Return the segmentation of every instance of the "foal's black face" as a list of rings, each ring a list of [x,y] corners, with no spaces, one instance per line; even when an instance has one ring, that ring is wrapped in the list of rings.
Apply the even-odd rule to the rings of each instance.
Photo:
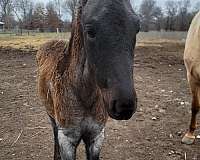
[[[94,67],[97,84],[102,91],[109,92],[110,98],[104,100],[106,104],[108,112],[111,118],[119,120],[126,120],[131,118],[136,109],[136,94],[134,89],[133,74],[133,66],[134,50],[136,39],[136,35],[139,31],[139,21],[136,15],[133,11],[129,0],[87,0],[87,1],[83,8],[83,15],[81,21],[83,29],[83,33],[85,48],[87,55],[88,62],[90,66]]]

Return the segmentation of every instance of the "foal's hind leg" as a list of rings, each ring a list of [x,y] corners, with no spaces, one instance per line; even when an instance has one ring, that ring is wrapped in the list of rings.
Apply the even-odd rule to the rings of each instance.
[[[101,133],[94,138],[89,138],[89,137],[85,139],[85,138],[83,139],[86,147],[87,160],[99,160],[100,153],[102,145],[104,138],[104,128]]]
[[[54,160],[61,160],[60,152],[58,140],[58,130],[55,120],[51,117],[49,116],[52,126],[54,135]]]
[[[196,120],[197,113],[199,112],[200,106],[199,99],[200,101],[200,86],[198,84],[194,83],[193,84],[190,80],[190,85],[192,93],[192,107],[191,111],[192,111],[191,121],[190,125],[189,130],[186,134],[182,140],[183,143],[188,144],[193,144],[195,139],[194,131],[195,131],[197,123]]]

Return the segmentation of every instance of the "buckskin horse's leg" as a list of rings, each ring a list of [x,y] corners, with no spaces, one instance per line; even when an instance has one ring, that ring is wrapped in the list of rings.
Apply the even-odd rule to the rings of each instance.
[[[61,159],[64,160],[75,160],[76,158],[76,149],[79,143],[80,143],[80,139],[81,137],[78,132],[77,132],[73,129],[67,129],[59,128],[58,131],[58,137],[60,149]]]
[[[193,82],[193,83],[190,81],[189,80],[192,94],[192,106],[191,110],[192,112],[191,121],[190,125],[189,130],[186,134],[182,140],[182,142],[189,145],[189,144],[193,144],[195,140],[195,137],[194,132],[196,128],[197,124],[196,119],[197,113],[199,112],[200,106],[199,100],[200,96],[200,89],[199,85]]]
[[[99,160],[100,153],[102,144],[104,139],[104,128],[96,137],[88,140],[89,139],[83,139],[86,147],[87,160]]]

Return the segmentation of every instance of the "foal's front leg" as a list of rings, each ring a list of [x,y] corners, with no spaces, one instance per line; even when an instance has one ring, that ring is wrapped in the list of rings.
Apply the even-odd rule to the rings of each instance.
[[[92,136],[88,139],[84,139],[84,141],[86,148],[87,160],[97,160],[101,159],[99,158],[102,145],[104,138],[104,128],[101,133],[100,133],[96,136],[94,137],[96,138],[92,138]]]
[[[76,158],[76,151],[77,147],[80,142],[80,136],[76,134],[73,130],[69,129],[59,129],[58,132],[58,138],[60,149],[61,159],[64,160],[75,160]]]
[[[58,128],[54,119],[50,116],[49,116],[53,130],[54,136],[54,160],[61,160],[60,151],[60,149],[58,139]]]

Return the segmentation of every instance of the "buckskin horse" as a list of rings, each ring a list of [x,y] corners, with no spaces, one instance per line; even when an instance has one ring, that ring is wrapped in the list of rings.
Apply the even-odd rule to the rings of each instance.
[[[118,120],[129,120],[136,111],[137,102],[136,93],[134,88],[133,73],[134,50],[136,41],[136,35],[139,31],[140,26],[138,16],[134,13],[129,0],[80,0],[75,20],[72,26],[72,31],[70,40],[67,47],[65,41],[54,41],[48,42],[41,47],[38,52],[36,57],[38,66],[38,90],[40,98],[42,101],[50,118],[54,133],[54,160],[74,160],[76,157],[76,149],[82,139],[85,144],[87,160],[98,160],[99,158],[101,147],[104,137],[104,130],[108,115],[112,118]]]
[[[190,125],[189,130],[185,135],[182,140],[183,143],[188,144],[193,144],[195,140],[195,137],[194,132],[196,128],[196,117],[200,107],[200,11],[195,17],[192,22],[189,30],[186,42],[185,50],[184,55],[184,59],[187,72],[187,76],[192,95],[192,116]]]

